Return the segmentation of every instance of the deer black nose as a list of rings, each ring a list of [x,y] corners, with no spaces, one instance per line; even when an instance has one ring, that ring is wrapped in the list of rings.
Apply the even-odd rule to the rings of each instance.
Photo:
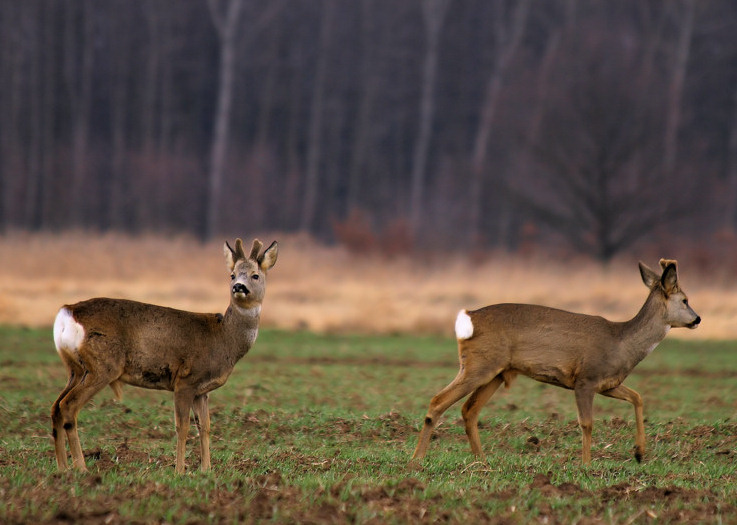
[[[695,320],[689,325],[689,328],[695,328],[700,324],[701,320],[700,316],[697,316]]]
[[[249,294],[249,291],[244,284],[240,283],[236,283],[232,288],[232,293],[236,294],[237,293]]]

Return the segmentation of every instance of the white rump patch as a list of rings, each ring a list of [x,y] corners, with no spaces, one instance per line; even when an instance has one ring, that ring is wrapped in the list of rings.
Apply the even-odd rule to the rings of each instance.
[[[84,339],[85,333],[84,327],[75,320],[71,312],[67,307],[61,308],[56,317],[53,330],[55,343],[57,351],[61,353],[63,349],[76,351],[79,347]]]
[[[455,331],[457,339],[462,340],[470,339],[473,335],[474,329],[472,321],[466,310],[462,310],[458,313],[455,325]]]

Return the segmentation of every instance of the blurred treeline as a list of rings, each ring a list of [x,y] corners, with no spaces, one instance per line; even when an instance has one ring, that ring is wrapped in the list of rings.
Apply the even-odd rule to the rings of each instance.
[[[525,243],[564,240],[575,249],[605,260],[636,242],[664,236],[698,239],[733,231],[737,222],[737,1],[723,0],[25,0],[0,3],[0,229],[54,230],[76,228],[99,230],[190,232],[207,239],[216,234],[259,230],[304,231],[326,240],[410,244],[516,248]]]

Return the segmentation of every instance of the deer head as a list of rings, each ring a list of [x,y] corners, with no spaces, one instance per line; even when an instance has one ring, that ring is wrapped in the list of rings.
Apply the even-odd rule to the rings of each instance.
[[[263,253],[259,253],[264,244],[258,239],[254,240],[249,256],[245,254],[242,241],[239,237],[235,242],[235,249],[226,242],[224,246],[224,251],[227,267],[231,274],[231,304],[245,309],[260,305],[265,295],[266,273],[276,263],[278,252],[278,246],[275,240]]]
[[[671,327],[686,327],[693,329],[697,327],[701,321],[700,317],[689,305],[687,296],[679,286],[677,271],[677,261],[668,259],[660,259],[660,265],[663,271],[660,275],[641,262],[639,264],[640,271],[644,284],[650,288],[652,293],[658,294],[664,304],[664,318],[667,325]]]

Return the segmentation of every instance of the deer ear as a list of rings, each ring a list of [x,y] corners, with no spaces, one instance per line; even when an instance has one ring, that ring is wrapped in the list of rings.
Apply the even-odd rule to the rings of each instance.
[[[235,266],[235,251],[230,246],[227,241],[224,244],[223,249],[226,260],[226,264],[228,271],[232,272]]]
[[[278,245],[276,241],[274,241],[261,256],[258,260],[260,266],[263,271],[266,271],[273,267],[276,262],[278,254]]]
[[[678,290],[678,285],[677,266],[675,261],[669,261],[663,272],[662,276],[660,280],[664,290],[665,290],[666,294],[670,295]]]
[[[677,262],[676,260],[666,259],[660,259],[659,263],[661,267],[662,270],[665,270],[668,266],[668,265],[672,264],[677,266]]]
[[[659,281],[661,277],[655,272],[642,262],[639,262],[639,268],[643,282],[650,289]]]

